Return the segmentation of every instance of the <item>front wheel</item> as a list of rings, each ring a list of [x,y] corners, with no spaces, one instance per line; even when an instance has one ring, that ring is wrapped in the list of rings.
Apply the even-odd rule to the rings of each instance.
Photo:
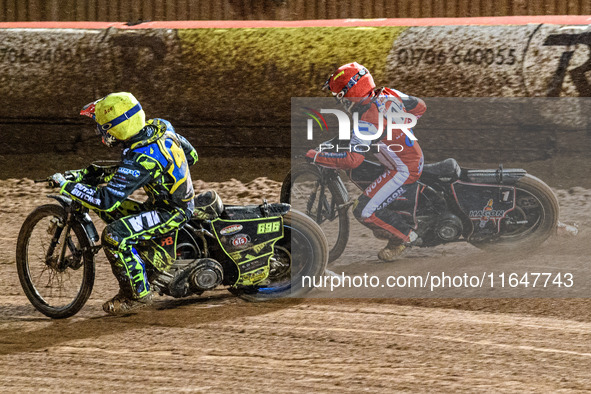
[[[18,236],[16,256],[17,271],[22,288],[32,305],[46,316],[57,319],[70,317],[79,311],[87,301],[92,291],[95,273],[94,259],[90,242],[82,226],[77,222],[68,223],[66,219],[67,215],[63,207],[53,204],[37,207],[25,220]]]
[[[318,225],[304,214],[293,210],[283,217],[284,237],[275,243],[274,252],[270,262],[270,273],[268,278],[258,285],[233,288],[229,288],[230,292],[246,300],[255,302],[287,297],[301,297],[312,288],[303,286],[302,277],[317,277],[324,274],[328,260],[328,246],[326,238]]]
[[[342,255],[347,245],[349,236],[349,225],[348,208],[344,196],[335,180],[324,177],[317,166],[307,163],[293,167],[282,183],[281,194],[281,202],[290,204],[294,209],[305,213],[320,226],[326,237],[329,247],[329,262],[333,262]]]
[[[515,208],[500,222],[500,236],[491,241],[470,242],[475,246],[484,250],[495,251],[529,250],[534,249],[556,232],[559,214],[559,207],[557,199],[550,187],[537,177],[527,174],[515,184],[516,196]]]

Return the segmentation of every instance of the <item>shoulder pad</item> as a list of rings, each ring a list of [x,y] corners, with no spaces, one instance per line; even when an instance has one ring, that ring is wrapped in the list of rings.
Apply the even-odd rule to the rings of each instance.
[[[134,151],[137,155],[136,161],[139,163],[145,168],[149,170],[153,169],[157,162],[164,169],[168,168],[169,164],[168,160],[162,153],[158,144],[154,142],[154,143],[136,148]]]
[[[150,127],[153,131],[149,137],[143,141],[139,141],[131,145],[131,149],[135,149],[146,146],[155,142],[161,138],[167,131],[167,127],[165,123],[161,122],[161,120],[156,118],[157,119],[151,119],[146,122],[146,127]]]
[[[159,127],[164,127],[166,131],[170,132],[175,133],[174,128],[170,122],[164,119],[159,118],[155,118],[150,120],[159,125]]]

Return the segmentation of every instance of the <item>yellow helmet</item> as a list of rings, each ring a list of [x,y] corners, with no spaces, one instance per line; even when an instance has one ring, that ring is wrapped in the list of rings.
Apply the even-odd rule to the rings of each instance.
[[[138,134],[145,124],[145,114],[139,102],[131,93],[125,92],[119,92],[110,94],[94,102],[94,106],[93,117],[97,124],[97,130],[103,137],[103,141],[107,146],[111,146],[117,141],[124,141]],[[86,116],[91,114],[84,113]]]

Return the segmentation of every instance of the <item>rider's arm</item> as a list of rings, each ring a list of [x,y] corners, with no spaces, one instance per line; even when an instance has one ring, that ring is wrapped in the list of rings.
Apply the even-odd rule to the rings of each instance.
[[[356,152],[320,152],[316,150],[309,150],[306,156],[314,160],[313,162],[324,167],[347,170],[348,169],[352,169],[358,167],[364,160],[364,155]]]
[[[177,133],[176,135],[179,141],[184,152],[189,166],[191,166],[195,164],[198,160],[198,155],[196,149],[190,144],[186,138]]]
[[[325,144],[321,144],[319,150],[309,150],[306,156],[310,158],[317,164],[325,167],[342,169],[346,170],[358,167],[365,159],[364,153],[368,151],[367,147],[372,144],[373,140],[364,140],[359,137],[353,132],[350,140],[332,140]],[[377,135],[377,130],[372,123],[364,121],[359,121],[358,126],[359,133],[362,135]],[[322,150],[328,147],[330,151]]]
[[[113,165],[107,166],[92,164],[86,168],[78,170],[68,171],[66,173],[72,175],[74,182],[80,182],[91,185],[95,186],[101,183],[107,182],[111,179],[113,174],[117,171],[118,165]]]
[[[157,160],[142,154],[133,153],[125,155],[122,163],[106,185],[98,187],[79,182],[67,181],[63,184],[60,192],[74,199],[79,201],[85,206],[91,209],[110,212],[115,209],[131,194],[136,190],[148,183],[157,173],[162,171],[161,165]]]

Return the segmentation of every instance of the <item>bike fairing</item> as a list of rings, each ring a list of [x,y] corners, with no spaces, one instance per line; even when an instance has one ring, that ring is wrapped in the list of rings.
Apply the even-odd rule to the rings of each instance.
[[[235,220],[217,218],[212,221],[212,225],[216,231],[214,233],[225,254],[236,263],[238,270],[238,276],[236,284],[245,285],[252,285],[268,277],[270,270],[269,262],[274,252],[275,243],[284,237],[283,220],[281,216],[266,217]],[[236,232],[225,233],[221,231],[234,228]]]

